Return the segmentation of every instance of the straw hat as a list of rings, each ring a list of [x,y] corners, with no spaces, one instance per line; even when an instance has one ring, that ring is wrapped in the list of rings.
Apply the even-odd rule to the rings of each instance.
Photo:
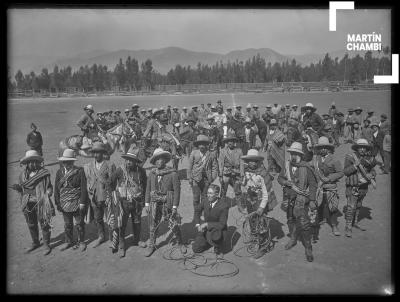
[[[67,149],[64,150],[63,153],[62,157],[59,157],[58,160],[61,161],[74,161],[78,160],[76,158],[75,151],[67,148]]]
[[[266,107],[267,108],[272,108],[272,105],[271,104],[267,104]]]
[[[298,142],[293,142],[291,146],[287,150],[288,152],[301,154],[304,155],[302,144]]]
[[[246,107],[246,108],[251,109],[252,107],[252,106],[249,102],[247,106]]]
[[[372,120],[369,126],[369,127],[376,126],[380,128],[379,123],[375,120],[373,120],[373,122]]]
[[[329,148],[334,149],[334,145],[330,143],[328,138],[323,136],[322,136],[318,139],[318,143],[313,147],[317,149],[325,147],[323,148]]]
[[[138,157],[139,150],[140,149],[135,146],[131,146],[127,152],[126,153],[126,154],[121,155],[122,158],[128,160],[135,160],[139,162],[140,163],[142,162]]]
[[[198,135],[196,141],[193,142],[193,145],[197,147],[198,145],[203,144],[208,144],[206,145],[210,144],[210,141],[208,137],[204,135]]]
[[[277,123],[276,119],[271,119],[270,121],[270,125],[277,125]]]
[[[228,137],[223,138],[222,142],[225,143],[229,141],[237,141],[238,139],[234,134],[230,133],[226,136]]]
[[[134,104],[133,103],[132,108],[138,108],[140,106],[138,104]]]
[[[257,104],[255,104],[254,103],[253,108],[259,108]]]
[[[312,103],[306,103],[305,107],[304,105],[305,110],[309,109],[313,109],[311,110],[316,111],[316,109]]]
[[[153,109],[152,115],[154,116],[155,115],[162,112],[164,110],[161,108],[157,108]]]
[[[24,157],[20,160],[20,164],[25,164],[30,161],[37,161],[41,162],[43,161],[43,157],[39,155],[39,153],[35,150],[29,150],[27,151],[26,152],[25,157]]]
[[[246,160],[260,161],[264,160],[264,157],[259,154],[258,150],[254,149],[249,149],[247,155],[243,156],[241,156],[241,159]]]
[[[358,139],[355,144],[352,145],[351,148],[356,151],[358,148],[363,147],[367,148],[368,149],[372,149],[372,147],[368,142],[366,139],[361,139],[363,138],[359,139]]]
[[[355,111],[359,111],[362,112],[363,111],[361,107],[357,107],[353,110]]]
[[[294,105],[293,103],[292,108],[297,108],[298,107],[295,103]]]
[[[130,112],[130,109],[125,109],[124,112]]]
[[[168,162],[171,160],[171,153],[167,151],[165,151],[161,148],[157,148],[156,150],[155,148],[153,155],[150,159],[150,163],[154,165],[156,160],[161,157],[164,157],[167,163]]]
[[[107,151],[105,145],[101,142],[94,142],[92,147],[91,150],[93,152],[102,152],[106,153]]]

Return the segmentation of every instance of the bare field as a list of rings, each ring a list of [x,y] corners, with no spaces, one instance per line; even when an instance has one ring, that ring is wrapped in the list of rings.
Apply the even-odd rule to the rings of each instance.
[[[315,260],[312,264],[305,261],[304,248],[300,243],[290,251],[284,251],[284,245],[288,239],[287,235],[286,215],[278,205],[269,215],[275,219],[271,231],[276,242],[275,248],[261,259],[241,258],[235,256],[230,245],[230,238],[236,230],[241,233],[236,221],[240,216],[235,206],[230,209],[228,222],[229,234],[225,248],[225,258],[234,262],[239,268],[239,274],[231,278],[211,278],[201,277],[180,269],[176,263],[165,260],[160,256],[167,238],[166,227],[162,228],[157,243],[162,247],[149,258],[143,256],[139,247],[129,246],[125,259],[111,253],[107,243],[93,250],[91,242],[96,238],[95,226],[87,224],[88,249],[83,253],[70,249],[61,253],[57,247],[64,241],[63,231],[64,227],[62,216],[58,212],[53,222],[52,239],[53,252],[43,257],[41,247],[30,254],[23,254],[31,242],[29,232],[18,202],[18,195],[9,188],[7,196],[8,214],[8,234],[7,289],[9,293],[62,293],[101,294],[105,293],[120,294],[180,294],[203,293],[246,294],[338,293],[381,294],[392,286],[391,273],[391,175],[377,175],[377,190],[371,188],[364,201],[361,223],[368,231],[353,230],[353,238],[331,236],[329,227],[325,225],[321,228],[319,242],[313,246]],[[82,107],[91,103],[96,111],[129,108],[134,102],[145,108],[172,105],[180,107],[209,102],[214,103],[220,98],[224,104],[258,104],[263,113],[266,103],[294,104],[303,105],[308,101],[317,106],[319,114],[327,112],[331,102],[335,101],[338,108],[344,113],[350,107],[373,108],[377,114],[390,113],[390,91],[372,91],[366,92],[258,94],[184,95],[159,96],[83,98],[66,99],[16,100],[8,103],[8,162],[18,160],[27,148],[25,140],[31,121],[36,124],[43,136],[45,162],[56,162],[58,142],[65,137],[80,132],[75,124],[82,113]],[[187,181],[182,179],[181,203],[178,210],[183,217],[182,225],[183,235],[186,241],[194,237],[192,194]],[[21,169],[18,163],[7,165],[8,185],[15,183]],[[341,145],[334,154],[343,162],[344,156],[350,149],[350,145]],[[346,203],[344,192],[344,179],[340,186],[340,210]],[[278,201],[282,201],[282,189],[274,179],[274,187]],[[233,251],[243,245],[236,232]],[[112,159],[116,163],[122,162],[119,154],[113,154]],[[53,183],[57,166],[50,166]],[[344,216],[339,218],[339,228],[343,232]],[[186,157],[180,165],[180,169],[187,169]],[[81,166],[88,159],[79,159],[76,164]],[[147,219],[143,216],[143,229],[147,227]],[[233,190],[229,188],[228,196],[233,198]],[[148,231],[144,231],[143,237],[147,239]],[[126,243],[131,244],[129,235]],[[129,226],[127,234],[132,232]]]

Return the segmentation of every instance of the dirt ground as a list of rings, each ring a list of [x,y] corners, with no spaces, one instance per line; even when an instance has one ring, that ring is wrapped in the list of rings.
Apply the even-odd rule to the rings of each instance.
[[[353,238],[344,237],[344,216],[339,217],[339,228],[343,235],[337,238],[330,233],[330,228],[325,224],[321,229],[319,242],[313,246],[314,262],[309,263],[305,260],[304,249],[300,243],[288,252],[283,249],[288,239],[287,235],[286,214],[277,206],[269,215],[274,219],[271,228],[272,236],[276,242],[273,250],[258,260],[233,255],[233,251],[243,246],[237,219],[240,215],[235,206],[230,208],[228,223],[229,230],[224,249],[224,257],[237,265],[240,273],[230,278],[210,278],[198,276],[182,270],[176,262],[163,260],[161,253],[167,247],[166,242],[170,238],[164,225],[160,230],[157,242],[159,249],[149,258],[142,256],[142,248],[131,246],[131,229],[129,224],[127,235],[128,250],[125,258],[121,259],[112,253],[106,242],[94,250],[92,241],[96,239],[95,225],[86,225],[87,250],[83,253],[76,250],[59,251],[59,247],[63,242],[63,218],[59,213],[54,217],[51,244],[54,250],[47,256],[42,255],[42,247],[29,254],[24,253],[31,243],[29,232],[18,202],[18,194],[8,189],[7,293],[100,294],[238,294],[340,294],[384,294],[393,291],[391,276],[391,175],[377,175],[377,189],[370,188],[364,202],[361,214],[361,223],[368,231],[353,230]],[[79,117],[81,104],[72,105],[69,101],[55,105],[43,104],[38,105],[22,103],[9,106],[8,162],[18,159],[26,148],[25,139],[31,120],[36,122],[44,137],[46,163],[56,160],[54,148],[63,136],[78,133],[73,123]],[[183,216],[182,225],[183,237],[186,242],[195,237],[195,229],[191,222],[193,214],[192,195],[187,180],[182,180],[181,202],[178,211]],[[9,164],[8,169],[8,185],[14,183],[21,169],[18,164]],[[335,151],[335,156],[343,162],[345,153],[350,150],[350,145],[343,145]],[[343,178],[340,185],[340,211],[345,204],[344,183]],[[143,212],[142,223],[143,239],[148,238],[147,219]],[[282,201],[282,190],[275,179],[273,185],[278,201]],[[187,166],[185,158],[180,166],[182,176]],[[50,166],[53,183],[57,166]],[[117,163],[122,161],[118,153],[111,157]],[[233,197],[233,190],[229,188],[227,197]],[[80,159],[76,165],[81,165],[88,160]],[[18,116],[22,122],[18,123],[13,119]],[[386,94],[381,101],[387,105]],[[233,250],[230,242],[233,234]],[[328,96],[325,103],[332,99]]]

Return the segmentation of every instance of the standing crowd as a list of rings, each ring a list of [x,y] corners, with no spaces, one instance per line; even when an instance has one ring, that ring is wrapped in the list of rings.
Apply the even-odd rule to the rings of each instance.
[[[225,108],[219,100],[215,106],[210,103],[192,107],[190,111],[186,108],[171,107],[140,110],[136,103],[121,116],[119,110],[94,113],[93,105],[86,105],[84,114],[77,123],[84,137],[90,140],[93,159],[82,167],[75,166],[77,151],[67,147],[58,159],[61,165],[52,184],[50,173],[43,165],[42,138],[34,123],[26,141],[31,148],[20,162],[25,167],[13,188],[20,193],[22,208],[33,242],[28,252],[40,247],[38,224],[41,228],[46,255],[50,253],[50,225],[56,209],[63,215],[65,228],[65,243],[60,249],[77,248],[85,252],[85,216],[97,226],[98,236],[92,247],[100,246],[108,238],[113,252],[126,257],[126,228],[130,215],[132,224],[133,244],[144,248],[146,257],[151,256],[156,249],[157,232],[160,224],[165,221],[173,234],[173,241],[185,254],[187,247],[183,241],[180,225],[181,180],[178,175],[179,162],[185,154],[188,160],[187,179],[193,194],[193,223],[198,233],[192,245],[193,253],[201,253],[213,246],[215,254],[220,254],[226,237],[229,205],[226,199],[228,187],[233,187],[235,202],[240,212],[248,216],[265,217],[278,203],[272,184],[275,175],[284,192],[281,208],[286,212],[290,238],[284,249],[291,249],[299,241],[303,244],[307,261],[313,261],[312,244],[317,242],[319,227],[326,222],[337,237],[341,235],[338,226],[339,201],[338,186],[340,179],[345,178],[347,205],[345,211],[345,236],[352,237],[353,228],[363,229],[359,224],[360,209],[370,186],[375,186],[376,166],[380,166],[384,175],[390,173],[391,131],[386,114],[376,117],[373,111],[360,108],[349,109],[346,116],[332,103],[328,113],[320,115],[312,103],[308,103],[299,110],[297,105],[267,105],[263,114],[257,105],[248,104],[243,112],[241,105]],[[120,124],[125,124],[135,131],[136,140],[122,156],[124,163],[118,166],[106,157],[108,148],[96,137],[99,131],[107,131]],[[336,148],[349,142],[353,150],[345,156],[344,165],[333,156]],[[143,208],[148,217],[149,239],[142,242],[141,216]],[[145,160],[139,155],[143,150],[151,165],[148,173],[143,167]],[[260,246],[253,257],[258,258],[263,256],[268,250]],[[73,237],[73,224],[75,220],[78,236],[76,243]],[[254,230],[251,234],[255,237],[263,235]],[[267,167],[263,164],[265,151]]]

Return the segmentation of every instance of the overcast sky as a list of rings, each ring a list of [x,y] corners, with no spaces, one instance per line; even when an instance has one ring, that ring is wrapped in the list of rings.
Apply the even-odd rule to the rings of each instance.
[[[79,9],[12,9],[8,11],[9,23],[9,50],[16,54],[29,54],[48,56],[70,56],[75,54],[99,49],[108,50],[131,49],[129,50],[151,49],[174,46],[196,51],[224,53],[234,50],[250,48],[270,48],[283,54],[321,53],[345,48],[347,33],[381,33],[384,45],[390,44],[390,10],[373,10],[337,11],[337,32],[328,32],[328,10],[301,10],[297,9],[271,10],[161,10],[109,10],[93,9],[89,10]]]

